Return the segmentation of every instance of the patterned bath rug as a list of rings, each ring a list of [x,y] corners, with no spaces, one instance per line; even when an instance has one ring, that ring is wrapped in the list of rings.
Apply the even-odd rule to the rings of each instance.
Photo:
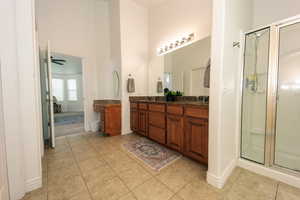
[[[133,141],[123,145],[125,149],[133,154],[141,160],[143,161],[153,169],[158,171],[175,161],[181,157],[181,154],[178,153],[174,151],[170,150],[165,147],[150,140],[145,138],[142,138],[135,141]]]

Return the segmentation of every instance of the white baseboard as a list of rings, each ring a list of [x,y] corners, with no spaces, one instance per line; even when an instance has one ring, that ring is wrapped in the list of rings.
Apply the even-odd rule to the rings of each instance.
[[[232,160],[228,166],[226,168],[221,176],[217,176],[208,172],[207,175],[207,182],[217,188],[223,188],[227,180],[230,176],[235,168],[237,164],[236,160]]]
[[[262,165],[246,160],[240,158],[237,163],[239,167],[246,169],[253,172],[276,180],[291,185],[295,187],[300,188],[300,178],[295,176],[294,176],[278,171],[271,168],[268,168]]]
[[[37,177],[26,181],[25,190],[26,192],[30,192],[34,190],[38,189],[42,187],[42,177]]]

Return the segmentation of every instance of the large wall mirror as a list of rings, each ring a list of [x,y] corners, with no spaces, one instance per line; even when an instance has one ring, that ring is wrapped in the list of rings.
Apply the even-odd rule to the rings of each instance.
[[[208,37],[201,40],[199,40],[187,46],[181,48],[177,50],[164,55],[164,88],[168,88],[170,90],[179,91],[183,92],[184,96],[209,96],[209,89],[207,83],[209,81],[209,77],[204,78],[210,74],[208,73],[210,62],[211,39],[212,38]]]

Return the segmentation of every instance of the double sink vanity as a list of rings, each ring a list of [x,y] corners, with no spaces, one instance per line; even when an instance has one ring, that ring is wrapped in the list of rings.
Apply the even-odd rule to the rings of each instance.
[[[207,99],[199,101],[197,97],[192,98],[193,100],[183,97],[178,101],[174,102],[168,102],[163,100],[163,97],[130,97],[130,116],[131,128],[135,133],[139,134],[179,152],[186,156],[203,163],[207,165],[208,159],[208,112],[209,114],[208,97],[202,97]]]
[[[159,66],[164,73],[156,77],[153,75],[148,77],[149,84],[154,87],[146,93],[157,94],[158,96],[152,96],[138,97],[134,96],[134,90],[126,91],[131,94],[129,98],[130,104],[130,120],[131,130],[136,133],[181,153],[186,156],[203,163],[207,165],[208,159],[208,126],[209,104],[208,106],[209,84],[210,56],[210,44],[211,38],[208,37],[192,43],[176,50],[163,55],[164,62]],[[100,112],[101,124],[101,131],[106,133],[112,136],[121,134],[121,101],[102,100],[104,101],[94,101],[94,112]],[[168,97],[177,97],[175,102],[166,101],[174,98],[167,98],[163,96],[159,96],[164,94]],[[132,72],[131,81],[134,81],[134,72]],[[124,112],[129,112],[127,107]],[[184,94],[186,96],[179,96]]]

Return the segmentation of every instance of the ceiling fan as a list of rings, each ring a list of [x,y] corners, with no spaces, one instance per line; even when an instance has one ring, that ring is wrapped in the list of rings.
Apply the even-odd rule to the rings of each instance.
[[[51,58],[51,62],[59,65],[64,65],[66,62],[66,60],[62,59],[55,59],[52,55]]]

